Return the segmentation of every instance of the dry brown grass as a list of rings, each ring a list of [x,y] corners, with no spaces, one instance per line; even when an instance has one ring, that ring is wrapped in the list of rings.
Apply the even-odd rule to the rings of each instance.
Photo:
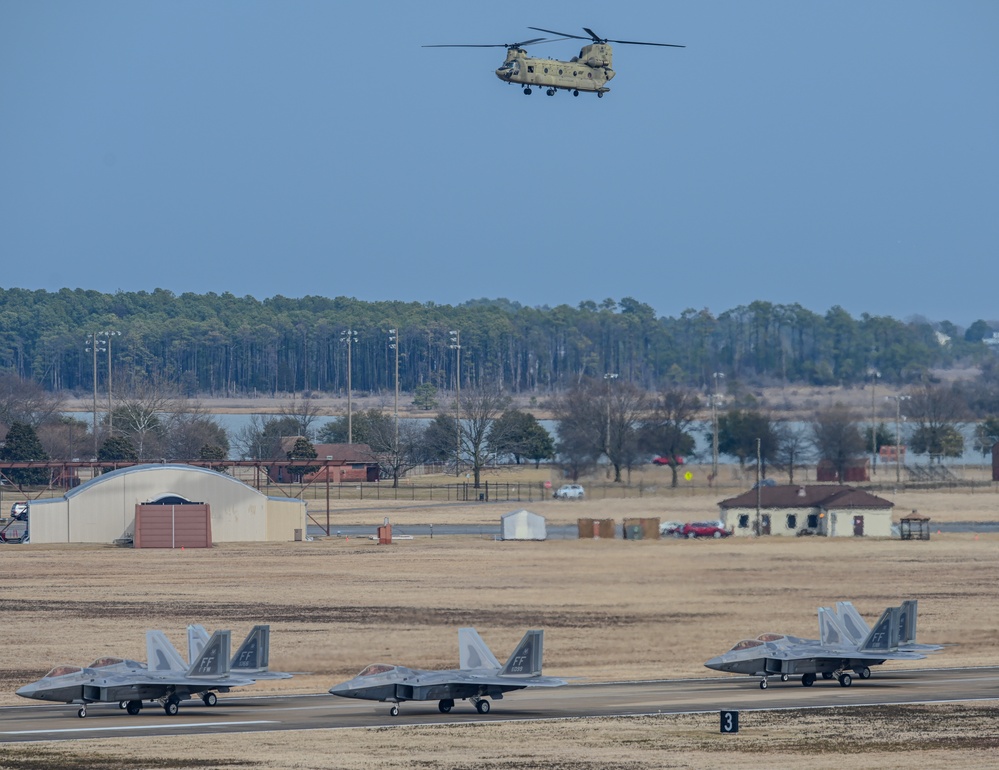
[[[546,628],[546,674],[603,679],[706,676],[703,661],[741,638],[768,630],[815,636],[815,607],[850,598],[868,618],[906,597],[920,599],[920,641],[954,644],[930,662],[934,665],[995,665],[995,587],[999,579],[999,535],[934,535],[930,542],[808,538],[710,541],[559,541],[518,543],[471,537],[423,538],[383,546],[357,538],[281,544],[229,544],[206,551],[139,551],[109,547],[8,546],[0,549],[3,567],[0,595],[5,656],[0,662],[0,704],[21,703],[12,690],[62,662],[82,664],[105,653],[144,658],[144,629],[161,628],[181,647],[187,622],[231,628],[238,638],[255,622],[272,623],[272,667],[305,673],[285,682],[259,684],[253,692],[322,692],[376,659],[432,668],[456,665],[456,628],[475,625],[501,659],[529,626]],[[887,709],[849,723],[811,713],[793,716],[755,715],[739,739],[719,739],[715,717],[674,717],[478,727],[398,728],[388,731],[289,733],[232,737],[111,740],[41,747],[52,762],[30,765],[23,749],[7,748],[0,754],[0,767],[225,767],[229,757],[251,767],[472,767],[494,756],[501,767],[756,767],[791,757],[799,767],[923,766],[987,766],[977,735],[996,735],[985,711],[962,707],[959,718],[946,709],[917,711]],[[546,502],[534,508],[555,520],[574,521],[577,516],[661,515],[665,518],[701,518],[709,499],[677,498],[666,511],[643,501]],[[494,523],[508,507],[489,504],[458,509],[356,510],[342,516],[347,520],[444,521],[444,515]],[[939,502],[957,518],[983,518],[977,500],[995,505],[995,495],[960,495]],[[868,729],[863,758],[847,766],[820,752],[865,746],[848,728]],[[898,734],[908,729],[914,712],[928,729]],[[929,497],[912,506],[927,512]]]

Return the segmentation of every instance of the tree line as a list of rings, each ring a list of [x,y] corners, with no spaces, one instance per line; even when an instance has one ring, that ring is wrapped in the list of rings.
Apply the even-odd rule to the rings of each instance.
[[[630,298],[548,307],[528,307],[506,300],[474,300],[458,306],[318,297],[257,299],[229,294],[174,294],[168,291],[103,293],[89,290],[32,291],[0,288],[0,372],[38,383],[50,392],[90,393],[96,378],[102,391],[110,376],[116,388],[131,393],[153,384],[189,397],[318,392],[343,394],[350,379],[353,392],[386,393],[396,388],[396,355],[400,390],[409,394],[426,387],[447,391],[497,386],[512,394],[557,394],[588,378],[612,373],[649,391],[670,383],[705,389],[716,372],[746,384],[855,385],[875,375],[890,384],[920,383],[931,369],[980,364],[992,355],[983,341],[994,329],[984,320],[962,329],[950,322],[904,321],[865,314],[856,319],[838,306],[821,315],[796,304],[752,303],[716,314],[706,309],[687,309],[677,317],[658,317],[650,306]]]

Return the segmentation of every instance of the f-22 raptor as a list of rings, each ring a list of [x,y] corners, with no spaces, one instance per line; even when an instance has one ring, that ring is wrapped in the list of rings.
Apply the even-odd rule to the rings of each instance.
[[[148,665],[120,658],[101,658],[87,667],[57,666],[41,679],[17,689],[17,696],[48,701],[81,704],[77,716],[86,717],[88,703],[124,702],[129,715],[141,712],[143,700],[159,701],[167,715],[177,715],[181,701],[195,695],[214,695],[211,691],[252,684],[250,680],[230,678],[229,672],[230,632],[221,630],[214,633],[196,660],[188,667],[160,631],[147,631],[147,651]]]
[[[912,601],[899,606],[887,608],[873,627],[861,639],[860,632],[867,626],[850,605],[841,615],[827,608],[819,608],[820,641],[770,633],[738,642],[731,650],[706,662],[705,666],[711,669],[759,677],[759,688],[767,689],[769,676],[778,676],[785,682],[793,675],[801,675],[802,686],[810,687],[820,674],[824,679],[836,678],[844,688],[852,684],[851,670],[862,679],[871,678],[870,666],[883,664],[886,660],[918,660],[927,657],[922,653],[936,651],[940,646],[914,644],[917,604]]]
[[[459,633],[459,669],[438,671],[422,670],[387,664],[371,664],[352,679],[332,687],[329,692],[337,696],[393,703],[389,710],[390,716],[398,716],[400,702],[437,700],[440,713],[450,713],[457,699],[470,700],[481,715],[490,712],[490,699],[502,700],[504,693],[531,687],[558,687],[566,684],[565,680],[542,676],[543,630],[532,630],[527,632],[503,667],[474,628],[460,628]]]

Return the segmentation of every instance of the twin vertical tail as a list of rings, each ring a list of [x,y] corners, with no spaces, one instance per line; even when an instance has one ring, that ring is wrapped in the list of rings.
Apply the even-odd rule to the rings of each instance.
[[[900,632],[902,644],[915,644],[918,607],[918,600],[906,600],[901,604]]]
[[[543,643],[543,630],[531,630],[526,633],[500,672],[500,676],[529,677],[540,676],[542,671]]]
[[[150,630],[146,632],[147,646],[147,669],[152,672],[181,672],[187,670],[189,664],[184,661],[180,654],[168,639],[163,632],[156,630]]]
[[[831,647],[841,647],[856,644],[843,627],[834,611],[830,608],[819,607],[818,615],[821,645]]]
[[[267,672],[269,664],[269,641],[270,625],[256,625],[247,636],[233,657],[231,663],[231,671],[241,673],[260,673]]]
[[[890,607],[885,610],[864,641],[860,646],[862,652],[886,652],[898,649],[900,639],[901,627],[900,621],[902,613],[902,607]]]
[[[479,634],[474,628],[459,628],[458,634],[459,652],[459,667],[464,670],[473,669],[500,669],[501,665]]]
[[[231,632],[227,630],[216,630],[187,671],[187,677],[221,677],[228,676],[230,672],[230,665],[229,658],[231,643]]]

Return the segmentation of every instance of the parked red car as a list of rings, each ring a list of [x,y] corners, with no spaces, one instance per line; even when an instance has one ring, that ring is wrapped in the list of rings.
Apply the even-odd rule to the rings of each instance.
[[[720,522],[693,522],[686,523],[680,531],[680,536],[691,538],[705,537],[718,538],[729,536],[732,533],[720,526]]]
[[[661,465],[670,465],[670,459],[666,457],[658,456],[652,460],[652,464]],[[680,456],[675,456],[675,461],[676,465],[684,465],[684,458]]]

